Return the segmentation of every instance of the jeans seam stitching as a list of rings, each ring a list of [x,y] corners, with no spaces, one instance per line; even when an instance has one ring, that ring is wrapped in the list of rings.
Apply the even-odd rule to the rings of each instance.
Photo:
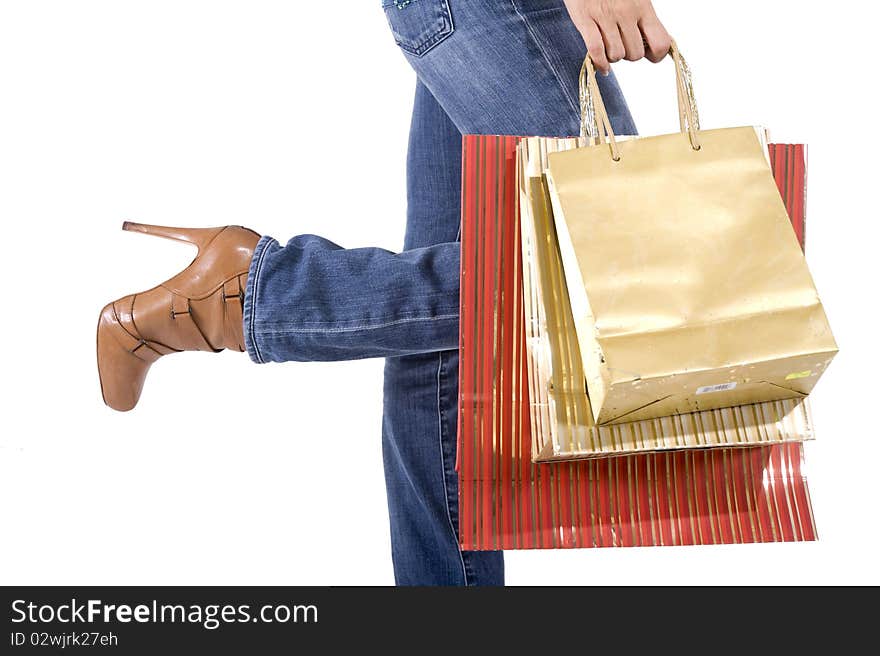
[[[521,20],[533,42],[540,52],[545,64],[552,74],[564,96],[568,101],[572,109],[577,116],[580,114],[579,103],[571,96],[558,71],[550,59],[545,48],[543,46],[526,18],[520,11],[516,4],[516,0],[511,0],[511,5],[515,13]]]
[[[251,303],[250,321],[249,330],[253,349],[259,363],[265,363],[256,339],[256,330],[255,326],[256,322],[258,292],[260,281],[260,275],[266,253],[268,252],[268,244],[265,244],[260,253],[255,267]]]
[[[394,322],[404,320],[428,320],[451,316],[458,316],[460,312],[460,302],[452,306],[435,307],[429,311],[436,313],[426,317],[427,311],[423,308],[410,311],[401,311],[391,315],[384,315],[372,318],[367,321]],[[265,329],[270,329],[275,325],[280,330],[290,329],[295,330],[311,327],[335,326],[347,323],[352,325],[339,327],[356,328],[372,324],[366,323],[353,323],[364,319],[309,320],[303,320],[299,322],[299,327],[293,327],[289,321],[267,321],[261,322]],[[445,299],[449,294],[420,294],[420,299],[429,298],[433,296],[441,296]],[[345,303],[338,299],[333,299],[341,304]]]
[[[343,328],[294,328],[278,330],[261,329],[261,335],[313,334],[314,333],[333,333],[331,334],[373,330],[398,325],[423,321],[426,322],[434,322],[438,321],[458,318],[459,314],[449,314],[430,317],[418,317],[406,318],[373,325],[347,327]]]
[[[456,530],[453,522],[449,505],[450,501],[446,478],[447,474],[445,455],[443,449],[443,413],[441,401],[441,379],[443,363],[443,353],[438,353],[437,388],[438,432],[438,442],[443,476],[442,476],[447,517],[450,529],[452,533],[458,554],[465,586],[469,585],[467,570]]]

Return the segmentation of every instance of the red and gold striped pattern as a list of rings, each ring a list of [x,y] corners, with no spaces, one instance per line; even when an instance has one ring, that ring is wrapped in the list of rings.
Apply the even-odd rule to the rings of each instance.
[[[797,237],[803,247],[805,241],[805,231],[807,163],[807,147],[802,144],[769,144],[769,151],[770,159],[776,181],[792,222]]]
[[[564,463],[534,465],[531,461],[532,437],[529,411],[522,287],[522,267],[516,195],[516,137],[468,136],[464,137],[461,318],[460,403],[459,422],[460,542],[468,550],[712,544],[814,540],[816,535],[807,485],[802,471],[803,449],[800,443],[741,449],[692,450]],[[803,193],[803,186],[792,183],[790,193]],[[786,157],[775,156],[774,172]]]

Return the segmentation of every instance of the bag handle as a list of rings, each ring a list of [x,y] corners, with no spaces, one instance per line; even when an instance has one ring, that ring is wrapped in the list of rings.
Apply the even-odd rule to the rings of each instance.
[[[589,53],[585,59],[580,74],[581,136],[609,143],[613,161],[620,161],[620,152],[597,82],[595,67]],[[697,151],[701,149],[699,134],[700,128],[698,111],[694,95],[692,77],[690,69],[674,41],[669,49],[669,55],[675,64],[680,126],[681,132],[688,134],[692,148]]]

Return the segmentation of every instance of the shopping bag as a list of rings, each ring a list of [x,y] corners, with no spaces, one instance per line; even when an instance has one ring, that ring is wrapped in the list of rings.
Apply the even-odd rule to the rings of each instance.
[[[548,180],[560,248],[594,419],[601,425],[808,395],[838,350],[768,162],[763,130],[749,127],[714,130],[700,130],[688,69],[677,49],[673,48],[679,99],[681,133],[623,141],[614,137],[589,58],[584,67],[584,88],[598,128],[599,144],[549,154]]]
[[[515,137],[464,136],[463,153],[461,329],[458,468],[459,480],[459,535],[462,548],[472,550],[709,544],[815,540],[816,534],[808,488],[802,468],[803,446],[799,441],[753,448],[698,449],[549,464],[532,464],[533,434],[529,399],[519,217],[517,209]]]
[[[707,447],[757,445],[813,439],[807,399],[789,399],[695,412],[604,426],[596,425],[585,385],[585,375],[561,259],[546,177],[548,154],[585,146],[585,139],[561,139],[533,137],[520,141],[517,149],[520,222],[522,236],[524,304],[533,442],[533,461],[544,462],[633,453]],[[783,153],[782,172],[797,171],[797,158],[774,144],[774,150]],[[796,198],[805,191],[802,184],[796,194],[793,188],[786,188],[786,195]]]

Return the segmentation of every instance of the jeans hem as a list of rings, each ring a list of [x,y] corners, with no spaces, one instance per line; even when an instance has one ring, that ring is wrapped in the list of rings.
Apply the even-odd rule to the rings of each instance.
[[[260,352],[255,333],[255,319],[257,312],[257,294],[259,290],[259,278],[262,268],[263,261],[270,245],[277,242],[274,238],[267,236],[262,236],[255,249],[249,268],[243,307],[243,331],[246,351],[253,362],[260,364],[265,363]]]

